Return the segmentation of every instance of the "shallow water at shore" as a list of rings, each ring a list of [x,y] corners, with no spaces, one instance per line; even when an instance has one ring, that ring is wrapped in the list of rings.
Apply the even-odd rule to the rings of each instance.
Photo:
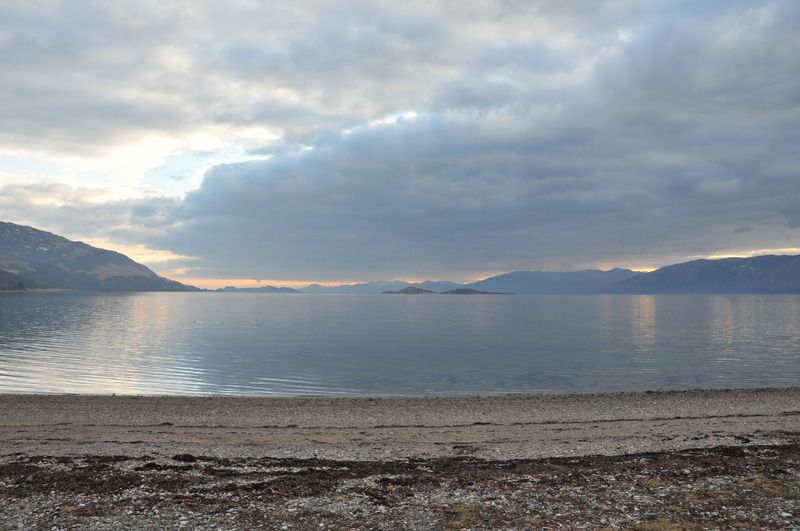
[[[186,293],[104,293],[48,292],[0,294],[0,392],[132,394],[344,395],[441,395],[785,386],[800,382],[800,296],[621,296],[617,295],[529,296],[426,296]]]

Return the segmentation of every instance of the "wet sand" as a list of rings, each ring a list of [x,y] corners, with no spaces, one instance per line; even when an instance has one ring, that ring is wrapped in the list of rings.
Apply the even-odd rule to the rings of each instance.
[[[800,524],[800,388],[780,389],[567,395],[427,398],[223,398],[0,395],[0,529],[92,527],[102,529],[141,528],[271,528],[348,527],[427,528],[580,526],[667,529],[693,527],[788,527]]]

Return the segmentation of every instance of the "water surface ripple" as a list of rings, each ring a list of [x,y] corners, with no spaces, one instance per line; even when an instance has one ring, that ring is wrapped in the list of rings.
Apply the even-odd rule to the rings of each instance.
[[[786,386],[800,383],[800,296],[592,295],[435,296],[190,293],[118,293],[36,292],[0,294],[0,392],[129,394],[352,395],[432,395]]]

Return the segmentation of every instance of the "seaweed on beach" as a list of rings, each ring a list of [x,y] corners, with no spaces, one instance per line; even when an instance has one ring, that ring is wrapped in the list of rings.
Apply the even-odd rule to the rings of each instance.
[[[397,528],[598,527],[647,529],[787,527],[800,525],[800,445],[793,443],[774,446],[740,446],[625,455],[491,461],[472,457],[383,461],[347,461],[316,459],[242,458],[94,457],[66,459],[18,455],[7,457],[0,467],[0,529],[70,527],[155,529],[175,526],[187,528]]]

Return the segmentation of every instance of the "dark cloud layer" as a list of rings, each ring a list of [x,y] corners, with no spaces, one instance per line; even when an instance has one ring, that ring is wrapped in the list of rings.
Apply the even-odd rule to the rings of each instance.
[[[75,199],[75,188],[46,191],[46,184],[1,186],[0,212],[78,233],[90,233],[198,258],[190,264],[197,276],[297,279],[373,279],[399,276],[464,277],[486,271],[528,268],[568,269],[605,264],[661,264],[691,256],[741,250],[800,247],[800,30],[800,3],[777,2],[589,2],[585,4],[496,2],[465,10],[458,4],[383,5],[347,3],[269,7],[242,4],[226,10],[208,3],[148,11],[143,23],[155,29],[145,41],[134,27],[128,51],[117,34],[80,35],[68,17],[24,15],[28,8],[12,10],[23,29],[0,41],[0,59],[10,66],[0,78],[19,88],[0,112],[6,142],[43,142],[49,146],[111,142],[144,128],[178,132],[205,124],[262,125],[281,132],[284,138],[255,151],[271,158],[217,166],[207,172],[200,188],[179,199],[156,197],[90,204]],[[68,53],[85,54],[74,77],[97,80],[95,68],[142,63],[127,93],[105,77],[93,85],[63,83],[66,59],[45,53],[55,42]],[[63,82],[59,83],[35,69],[50,61]],[[37,197],[67,197],[61,206],[43,206]],[[76,114],[81,128],[72,136],[69,122]],[[10,58],[22,46],[28,58]],[[159,78],[177,63],[185,68]]]

